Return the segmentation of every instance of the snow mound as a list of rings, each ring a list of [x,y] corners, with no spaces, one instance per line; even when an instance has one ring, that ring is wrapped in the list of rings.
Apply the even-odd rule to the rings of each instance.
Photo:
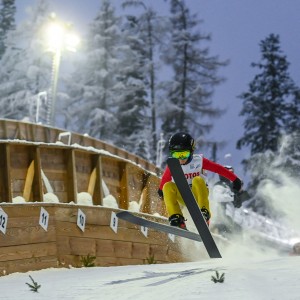
[[[78,193],[77,198],[77,203],[78,205],[82,205],[93,206],[93,202],[92,197],[89,193],[85,192],[80,192],[82,193]]]
[[[118,204],[115,198],[110,194],[111,195],[106,196],[103,200],[103,206],[113,208],[118,208]]]
[[[48,193],[44,194],[43,198],[43,202],[52,203],[59,203],[59,199],[58,198],[55,194],[51,193]]]
[[[128,210],[134,212],[139,212],[140,210],[140,205],[135,201],[130,201],[129,203]]]
[[[12,199],[12,203],[26,203],[26,201],[23,197],[19,196],[16,197]]]

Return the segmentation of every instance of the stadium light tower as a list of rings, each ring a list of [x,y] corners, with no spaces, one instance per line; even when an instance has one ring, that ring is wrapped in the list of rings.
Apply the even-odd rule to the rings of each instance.
[[[50,15],[51,20],[46,29],[46,36],[47,50],[53,53],[52,68],[50,93],[50,98],[48,104],[47,120],[47,124],[54,126],[55,124],[56,101],[57,93],[58,78],[62,52],[66,50],[68,51],[75,52],[80,41],[78,36],[72,32],[70,25],[57,20],[55,14]]]

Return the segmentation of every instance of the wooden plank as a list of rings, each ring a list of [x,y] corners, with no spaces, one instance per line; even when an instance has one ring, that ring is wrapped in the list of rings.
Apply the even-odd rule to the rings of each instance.
[[[34,162],[34,174],[32,191],[33,195],[33,201],[43,202],[43,187],[42,172],[40,154],[40,149],[37,147],[35,147],[33,152]]]
[[[124,209],[128,209],[128,199],[129,194],[128,189],[128,163],[122,162],[119,163],[120,175],[120,188],[121,186],[119,201],[119,208]]]
[[[130,199],[130,201],[134,201],[139,202],[141,197],[142,191],[144,187],[145,183],[145,175],[146,175],[145,171],[140,168],[137,166],[128,163],[127,168],[127,181],[128,179],[127,186],[128,192],[127,199]]]
[[[34,216],[36,217],[9,217],[8,222],[9,227],[7,228],[20,228],[33,227],[38,225],[39,223],[39,216]],[[53,226],[55,225],[55,221],[53,217],[50,216],[48,222],[48,226],[52,225]]]
[[[10,246],[14,246],[18,245],[36,243],[51,242],[56,240],[55,227],[50,225],[47,232],[39,225],[36,226],[23,228],[8,228],[5,235],[1,233],[0,243],[0,247]]]
[[[93,204],[96,205],[102,205],[103,203],[103,198],[104,194],[103,193],[102,182],[103,178],[102,173],[102,160],[101,156],[97,156],[95,157],[94,158],[94,162],[96,170],[96,179],[94,189],[93,200]]]
[[[92,225],[105,225],[109,226],[110,225],[111,215],[112,209],[108,208],[101,207],[92,207],[78,205],[78,206],[73,205],[75,206],[61,207],[56,209],[55,216],[57,221],[71,222],[76,223],[77,221],[77,217],[78,209],[82,210],[86,216],[86,223]]]
[[[57,250],[58,256],[60,256],[62,254],[71,254],[70,239],[70,237],[62,236],[56,236]]]
[[[93,198],[95,188],[96,180],[96,168],[94,168],[90,176],[88,187],[87,193],[88,192]]]
[[[132,242],[130,241],[114,241],[114,249],[115,257],[124,258],[132,258]]]
[[[77,184],[77,189],[79,193],[82,192],[88,192],[89,181],[91,173],[93,169],[92,159],[94,155],[86,151],[84,153],[83,151],[79,149],[75,149],[76,170]]]
[[[150,245],[146,243],[134,243],[131,241],[123,241],[103,240],[97,240],[96,243],[96,254],[94,254],[98,257],[106,257],[111,256],[109,257],[130,258],[145,259],[149,254]]]
[[[1,247],[0,257],[0,261],[2,262],[16,260],[26,259],[34,257],[55,256],[57,255],[56,244],[55,242],[51,242],[47,243],[41,243],[33,244],[21,245],[6,247]]]
[[[44,269],[49,268],[53,268],[57,267],[57,257],[55,256],[48,256],[44,257],[33,257],[33,258],[17,260],[5,262],[0,262],[0,275],[5,275],[17,272],[25,272]]]
[[[11,158],[10,153],[10,145],[8,144],[2,144],[0,148],[2,160],[1,161],[1,168],[0,173],[1,171],[0,182],[0,202],[7,202],[11,203],[12,201],[12,190],[11,181],[10,162]]]
[[[187,262],[191,261],[188,256],[187,253],[175,251],[171,249],[169,249],[168,252],[168,261],[171,262],[177,263],[178,262]]]
[[[73,255],[88,256],[86,255],[94,256],[96,252],[96,241],[95,239],[85,238],[77,238],[71,237],[69,240],[70,247],[71,253],[69,254]]]
[[[155,260],[168,261],[167,252],[168,254],[168,245],[157,245],[151,244],[150,247],[150,255],[154,257]]]
[[[3,210],[7,213],[9,218],[8,222],[8,226],[10,226],[10,218],[36,217],[38,218],[40,214],[41,207],[43,207],[47,210],[50,215],[50,219],[55,216],[56,209],[59,209],[59,205],[54,204],[42,203],[44,204],[39,203],[35,204],[31,204],[27,203],[29,204],[12,204],[2,205]]]
[[[142,243],[133,243],[132,248],[132,257],[135,258],[145,259],[145,258],[149,257],[150,253],[150,244]]]
[[[148,232],[148,237],[146,238],[139,229],[118,228],[118,232],[117,234],[108,226],[96,226],[86,225],[84,233],[81,231],[75,223],[63,222],[56,222],[57,228],[57,236],[81,237],[99,239],[104,239],[122,241],[130,241],[137,242],[152,243],[156,244],[163,245],[168,242],[168,238],[166,234],[150,230]]]
[[[67,182],[65,182],[65,183],[67,190],[67,198],[69,202],[73,201],[73,202],[77,203],[77,183],[76,170],[75,153],[73,149],[66,151],[67,165]]]
[[[99,257],[105,257],[114,256],[115,246],[114,241],[112,240],[107,240],[101,239],[100,241],[99,238],[96,242],[96,256]]]
[[[23,191],[23,197],[27,203],[30,199],[30,195],[32,190],[32,186],[34,175],[34,170],[35,172],[34,165],[34,160],[32,160],[28,168],[25,180],[25,183]]]

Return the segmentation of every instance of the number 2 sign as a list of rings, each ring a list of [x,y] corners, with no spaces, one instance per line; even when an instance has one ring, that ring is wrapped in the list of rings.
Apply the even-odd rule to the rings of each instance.
[[[4,234],[6,234],[6,230],[8,218],[8,216],[0,207],[0,231]]]

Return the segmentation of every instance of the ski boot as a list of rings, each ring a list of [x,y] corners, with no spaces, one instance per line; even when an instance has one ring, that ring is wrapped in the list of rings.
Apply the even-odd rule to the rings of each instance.
[[[173,214],[173,215],[169,217],[169,221],[171,226],[173,226],[178,227],[182,229],[187,230],[186,223],[185,225],[185,220],[183,216],[179,214]]]
[[[208,226],[209,226],[210,220],[211,215],[210,214],[208,210],[203,206],[201,209],[202,214]]]

